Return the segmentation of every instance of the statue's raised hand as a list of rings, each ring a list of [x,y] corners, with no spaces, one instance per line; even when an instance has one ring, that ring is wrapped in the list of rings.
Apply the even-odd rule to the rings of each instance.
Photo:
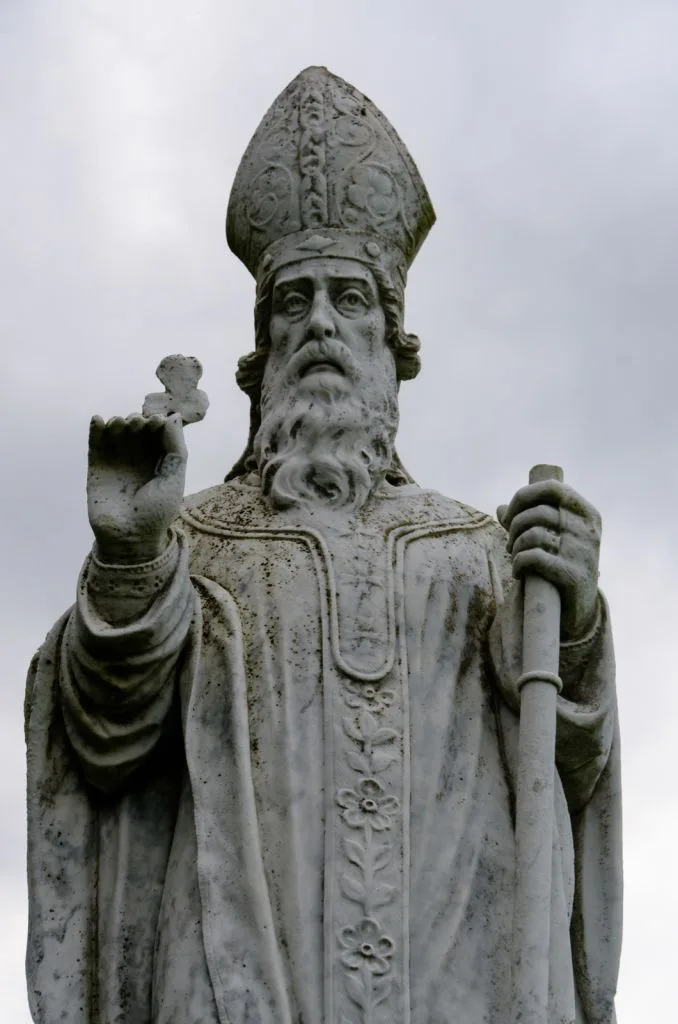
[[[116,417],[106,422],[100,417],[93,417],[90,428],[87,490],[89,518],[96,540],[98,558],[107,563],[130,564],[151,561],[166,548],[169,527],[178,514],[184,491],[187,454],[183,436],[181,414],[168,416],[134,414],[126,418]]]

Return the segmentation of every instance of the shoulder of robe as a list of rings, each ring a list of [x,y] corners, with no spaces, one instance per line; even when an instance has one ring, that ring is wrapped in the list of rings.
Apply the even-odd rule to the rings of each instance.
[[[385,484],[359,514],[358,519],[387,530],[397,526],[411,526],[414,530],[430,528],[434,530],[445,525],[472,530],[479,540],[486,544],[505,543],[505,532],[493,517],[459,501],[445,496],[436,491],[410,484],[397,487]],[[263,497],[259,488],[252,482],[236,479],[196,493],[185,498],[180,518],[176,525],[187,534],[192,545],[202,543],[205,535],[220,527],[246,531],[281,527],[280,515]]]
[[[210,533],[210,527],[226,526],[241,529],[266,527],[273,516],[273,512],[264,500],[258,487],[236,478],[185,497],[179,519],[175,525],[181,529],[195,542],[200,533]]]
[[[471,529],[487,530],[493,536],[497,530],[505,538],[505,532],[493,517],[462,502],[446,496],[435,490],[422,488],[414,484],[395,487],[386,484],[381,493],[388,503],[399,506],[404,523],[409,519],[414,523],[419,521],[429,523],[433,526],[437,523],[448,523]]]

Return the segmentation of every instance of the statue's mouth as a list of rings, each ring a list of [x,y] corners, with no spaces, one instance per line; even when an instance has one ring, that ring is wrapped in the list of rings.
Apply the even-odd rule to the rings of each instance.
[[[289,364],[288,371],[291,377],[298,380],[313,374],[330,373],[344,377],[354,377],[356,372],[355,361],[349,348],[343,343],[335,339],[325,339],[306,342],[292,357]]]
[[[328,372],[337,373],[345,377],[345,370],[340,364],[334,361],[325,359],[311,362],[302,369],[300,375],[302,377],[306,377],[314,373]]]

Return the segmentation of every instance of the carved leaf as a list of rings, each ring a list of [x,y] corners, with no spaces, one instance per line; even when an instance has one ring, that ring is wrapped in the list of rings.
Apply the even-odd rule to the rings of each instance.
[[[343,723],[344,729],[348,736],[357,742],[362,744],[363,740],[362,732],[357,728],[353,719],[350,715],[343,718]]]
[[[374,855],[373,860],[373,870],[376,872],[383,870],[391,861],[393,850],[392,844],[382,844],[373,846],[373,851]]]
[[[378,774],[384,771],[395,761],[399,759],[399,752],[392,750],[380,749],[372,752],[370,760],[371,769],[374,774]]]
[[[347,875],[343,875],[341,882],[342,889],[345,895],[350,899],[364,905],[365,897],[365,889],[363,884]]]
[[[362,845],[355,840],[344,838],[343,842],[344,850],[349,861],[364,871],[365,851]]]
[[[372,991],[373,999],[373,1003],[375,1006],[379,1005],[387,999],[390,994],[392,987],[392,981],[390,978],[386,978],[374,985]]]
[[[376,887],[371,897],[371,904],[374,909],[388,904],[393,898],[397,890],[395,886],[386,884],[381,884]]]
[[[349,766],[356,771],[366,775],[370,773],[369,765],[366,759],[356,751],[347,751],[346,755]]]
[[[364,711],[360,717],[360,725],[361,739],[370,739],[379,732],[379,728],[378,723],[374,716],[367,711]]]
[[[366,1006],[367,993],[363,984],[359,977],[354,974],[345,974],[347,991],[350,999],[363,1010]]]
[[[400,739],[400,736],[398,732],[392,729],[384,728],[379,728],[371,735],[371,741],[373,746],[381,745],[390,741]]]

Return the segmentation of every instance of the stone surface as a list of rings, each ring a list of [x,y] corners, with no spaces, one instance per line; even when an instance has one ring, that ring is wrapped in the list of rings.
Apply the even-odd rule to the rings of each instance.
[[[184,425],[202,420],[206,413],[209,403],[206,393],[196,387],[202,375],[202,366],[196,357],[187,357],[180,355],[173,355],[163,358],[156,371],[156,375],[165,388],[164,393],[151,393],[147,395],[142,409],[143,415],[147,417],[157,414],[168,416],[175,413],[180,414]]]
[[[515,813],[525,574],[554,583],[562,606],[556,717],[552,882],[549,899],[549,1023],[612,1024],[621,931],[620,785],[612,642],[606,604],[597,589],[600,516],[563,481],[541,480],[521,488],[496,519],[415,484],[395,453],[399,382],[417,375],[419,343],[402,327],[405,273],[434,218],[426,190],[401,140],[368,99],[324,69],[310,68],[295,79],[267,113],[239,168],[229,206],[228,241],[257,278],[256,347],[239,365],[238,380],[251,398],[250,439],[226,483],[184,499],[186,453],[182,430],[200,373],[181,390],[159,373],[169,396],[148,396],[143,415],[91,423],[87,503],[96,543],[80,575],[75,606],[56,624],[30,668],[27,697],[29,876],[31,909],[27,963],[31,1010],[36,1021],[234,1024],[502,1024],[511,1019],[516,861]]]

